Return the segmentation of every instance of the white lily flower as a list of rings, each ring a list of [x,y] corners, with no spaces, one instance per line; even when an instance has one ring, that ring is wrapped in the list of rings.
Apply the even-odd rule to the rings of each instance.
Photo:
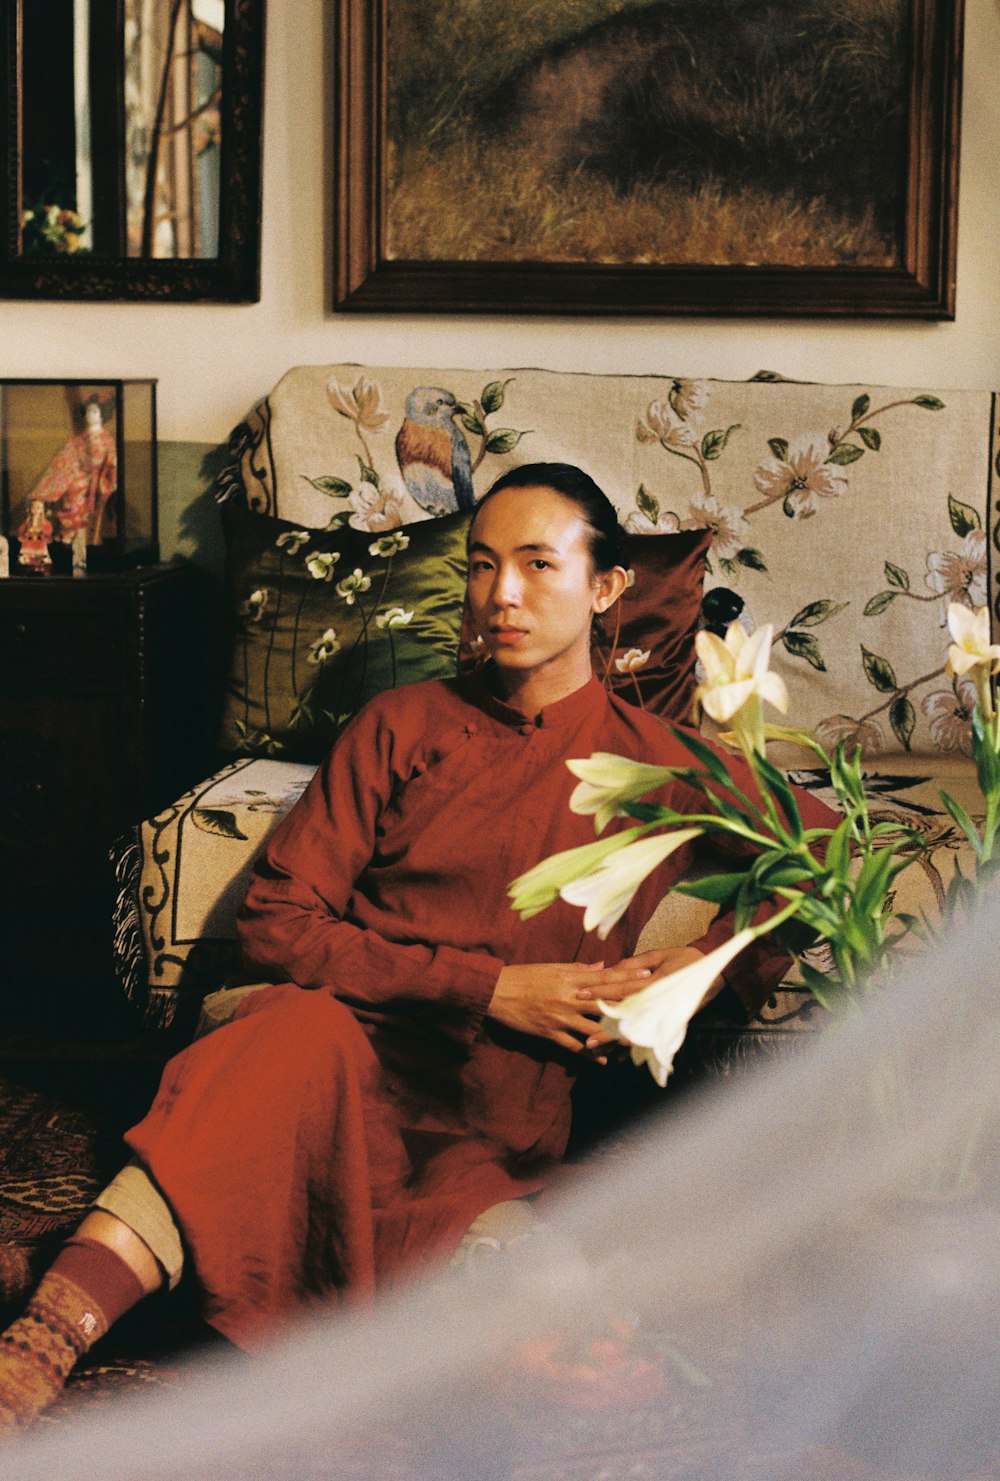
[[[610,854],[627,846],[641,835],[641,826],[635,826],[593,843],[559,852],[547,858],[514,880],[508,887],[507,892],[512,902],[512,907],[525,920],[547,908],[558,898],[563,885],[587,873]]]
[[[995,710],[990,679],[1000,668],[1000,645],[990,643],[990,616],[988,607],[982,607],[974,611],[960,603],[953,602],[948,605],[947,622],[953,641],[948,650],[947,670],[952,676],[959,677],[968,674],[975,686],[981,713],[986,720],[992,720]]]
[[[638,888],[648,875],[671,854],[703,831],[699,828],[688,828],[650,837],[641,838],[599,862],[585,874],[563,885],[558,892],[568,903],[585,907],[584,929],[588,931],[596,929],[599,939],[604,940],[630,904]]]
[[[570,797],[569,809],[580,815],[595,815],[595,828],[599,834],[620,810],[623,803],[637,800],[669,781],[672,774],[669,768],[637,762],[611,753],[595,752],[589,758],[568,760],[566,766],[581,781]]]
[[[996,673],[1000,667],[1000,645],[990,644],[990,616],[988,606],[972,611],[963,604],[953,602],[948,605],[947,622],[953,641],[948,651],[948,671],[953,675],[960,675],[981,664],[989,664],[989,673]]]
[[[724,641],[705,629],[695,634],[696,651],[706,677],[696,690],[695,700],[714,721],[724,723],[731,722],[744,751],[763,752],[763,719],[762,702],[766,701],[784,713],[788,704],[786,687],[780,676],[769,671],[768,666],[773,635],[773,625],[767,624],[749,636],[740,624],[734,621],[728,626]]]
[[[715,978],[760,932],[749,926],[699,960],[659,978],[617,1003],[598,1002],[604,1015],[598,1031],[619,1037],[630,1044],[632,1061],[638,1066],[646,1064],[659,1086],[664,1087],[673,1067],[673,1061],[684,1040],[689,1022],[697,1011]]]

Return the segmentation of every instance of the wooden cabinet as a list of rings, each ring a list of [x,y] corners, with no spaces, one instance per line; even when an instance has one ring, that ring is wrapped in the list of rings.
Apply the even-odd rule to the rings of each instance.
[[[114,885],[107,850],[119,832],[166,804],[208,770],[211,759],[210,721],[205,703],[206,609],[199,572],[191,566],[171,565],[77,578],[26,576],[0,580],[0,1010],[9,1015],[29,1007],[35,1018],[51,1015],[51,1029],[62,1032],[59,1014],[77,1020],[121,1011],[111,977],[111,906]]]

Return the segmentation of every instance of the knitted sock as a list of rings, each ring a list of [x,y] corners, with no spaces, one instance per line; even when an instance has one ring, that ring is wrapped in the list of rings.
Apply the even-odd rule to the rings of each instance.
[[[0,1430],[27,1426],[58,1397],[74,1364],[145,1291],[131,1268],[112,1250],[96,1241],[76,1239],[69,1241],[41,1282],[23,1314],[0,1337]]]

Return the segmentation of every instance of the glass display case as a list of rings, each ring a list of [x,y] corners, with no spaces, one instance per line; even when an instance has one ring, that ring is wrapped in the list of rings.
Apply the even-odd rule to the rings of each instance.
[[[149,379],[31,380],[0,379],[0,575],[82,575],[154,563],[158,560],[157,499],[156,380]]]

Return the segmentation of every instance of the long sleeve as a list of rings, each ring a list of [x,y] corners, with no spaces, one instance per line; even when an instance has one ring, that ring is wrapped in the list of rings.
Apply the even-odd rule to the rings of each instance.
[[[373,927],[370,901],[354,890],[376,853],[383,816],[396,791],[405,783],[410,759],[376,706],[368,706],[344,732],[300,801],[274,833],[256,867],[237,925],[246,968],[273,981],[291,980],[306,988],[325,989],[363,1014],[408,1016],[438,1029],[468,1045],[478,1033],[503,963],[489,954],[425,940],[397,914],[390,919],[394,939]]]

